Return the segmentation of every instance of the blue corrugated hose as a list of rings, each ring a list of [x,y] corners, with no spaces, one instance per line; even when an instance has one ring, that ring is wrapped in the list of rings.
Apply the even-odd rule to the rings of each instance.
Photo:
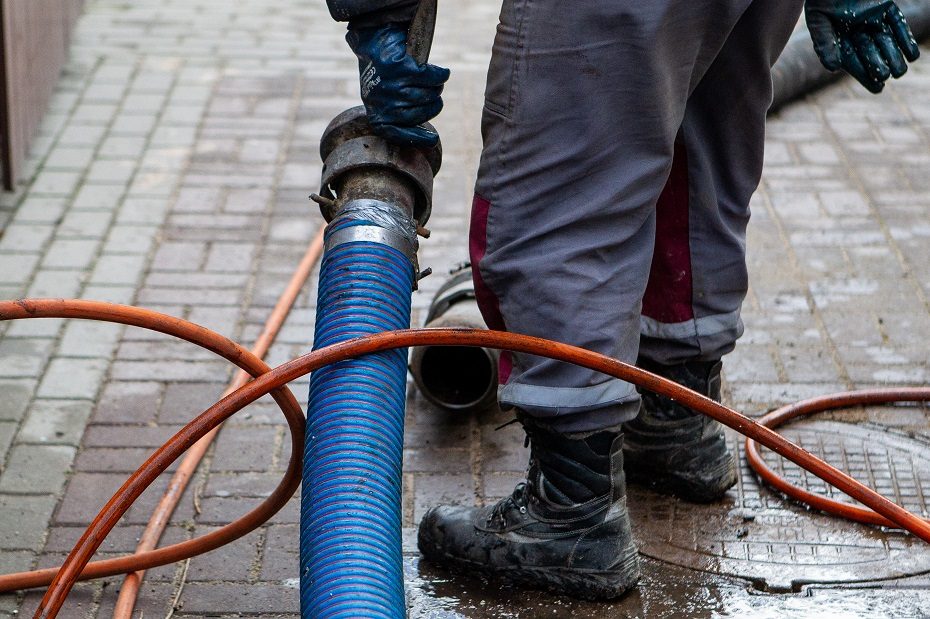
[[[406,617],[401,552],[401,479],[407,352],[404,348],[341,362],[314,372],[311,377],[303,473],[300,538],[301,586],[301,610],[303,619],[362,619]],[[338,245],[324,255],[320,275],[314,350],[361,335],[409,327],[414,270],[411,260],[396,249],[379,243],[355,241]],[[327,235],[351,225],[375,225],[365,220],[345,220],[331,224]]]

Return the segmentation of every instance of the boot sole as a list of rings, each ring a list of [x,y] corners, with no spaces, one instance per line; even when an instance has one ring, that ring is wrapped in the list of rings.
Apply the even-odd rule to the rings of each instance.
[[[436,551],[423,552],[424,557],[435,565],[452,571],[474,575],[492,574],[496,578],[517,585],[546,590],[553,593],[586,600],[606,600],[618,598],[635,586],[640,578],[640,570],[638,552],[632,542],[624,551],[621,559],[613,570],[591,570],[557,567],[495,567]]]

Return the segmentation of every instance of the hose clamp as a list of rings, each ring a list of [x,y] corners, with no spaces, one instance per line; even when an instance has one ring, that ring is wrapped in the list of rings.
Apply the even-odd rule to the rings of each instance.
[[[418,265],[416,248],[405,236],[380,226],[358,225],[344,228],[335,232],[328,236],[325,242],[325,249],[327,253],[339,245],[352,242],[370,242],[389,246],[399,251],[407,257],[415,267]]]

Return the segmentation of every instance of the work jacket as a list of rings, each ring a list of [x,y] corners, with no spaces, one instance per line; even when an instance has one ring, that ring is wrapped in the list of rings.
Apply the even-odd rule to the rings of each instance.
[[[349,21],[352,27],[363,27],[376,26],[391,22],[408,22],[412,19],[418,5],[418,0],[327,0],[328,7],[333,18],[338,21]]]

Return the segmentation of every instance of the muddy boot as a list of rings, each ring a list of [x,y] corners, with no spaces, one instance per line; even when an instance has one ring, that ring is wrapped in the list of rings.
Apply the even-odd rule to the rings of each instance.
[[[418,545],[423,555],[433,563],[482,575],[489,574],[515,583],[587,599],[607,599],[619,596],[635,585],[640,575],[637,551],[632,539],[626,504],[621,433],[601,432],[585,437],[555,434],[541,427],[530,418],[523,418],[523,422],[531,448],[530,464],[526,482],[517,485],[511,496],[490,507],[438,506],[426,513],[419,526]]]
[[[674,494],[686,500],[703,503],[719,499],[736,481],[736,468],[734,459],[727,448],[722,425],[717,421],[689,409],[666,397],[643,390],[641,411],[636,419],[623,425],[625,438],[624,451],[628,479],[632,482],[649,486],[659,491]],[[683,385],[720,402],[720,362],[690,362],[669,367],[642,360],[637,363],[642,368]]]

